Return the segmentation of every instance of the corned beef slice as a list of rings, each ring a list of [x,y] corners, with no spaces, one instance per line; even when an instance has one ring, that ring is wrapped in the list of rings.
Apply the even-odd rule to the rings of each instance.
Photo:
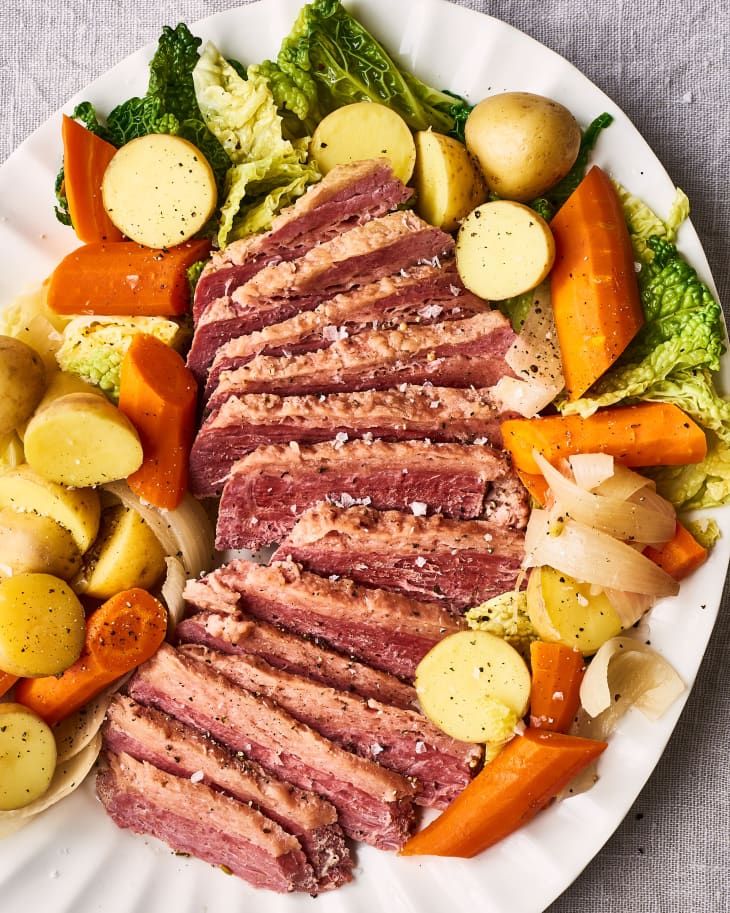
[[[209,371],[206,386],[206,398],[212,393],[222,372],[240,367],[258,355],[274,356],[299,354],[327,347],[339,338],[357,334],[369,328],[393,327],[401,323],[427,323],[468,317],[489,309],[489,304],[466,290],[460,280],[453,257],[441,263],[420,265],[343,293],[323,302],[311,311],[304,311],[282,322],[268,326],[256,332],[233,338],[219,349]]]
[[[462,628],[463,622],[438,605],[413,600],[399,594],[357,585],[347,578],[329,579],[304,571],[297,564],[286,560],[265,566],[239,558],[199,579],[187,581],[184,594],[186,601],[200,610],[234,615],[241,610],[257,618],[327,643],[343,653],[357,657],[365,663],[405,679],[413,680],[418,662],[443,637]]]
[[[290,357],[257,356],[240,368],[222,372],[217,386],[209,400],[210,409],[218,408],[231,394],[268,393],[295,395],[393,388],[402,383],[415,384],[429,383],[446,387],[491,387],[502,377],[514,375],[505,360],[505,354],[516,337],[507,318],[497,310],[481,313],[469,318],[424,326],[410,325],[402,329],[374,331],[339,340],[327,348]]]
[[[175,627],[176,642],[202,644],[220,652],[249,654],[262,657],[272,666],[295,674],[306,675],[316,682],[406,709],[417,708],[417,696],[414,688],[393,675],[365,664],[326,647],[321,643],[236,611],[232,614],[221,614],[203,611],[183,620]]]
[[[255,394],[232,396],[206,419],[195,438],[190,457],[190,486],[196,496],[205,497],[220,493],[231,467],[236,461],[262,444],[296,442],[303,444],[352,438],[378,438],[388,441],[427,439],[438,442],[483,440],[498,447],[502,445],[501,420],[508,415],[500,413],[488,388],[479,390],[409,385],[405,384],[396,389],[333,394],[320,396],[280,396],[272,394]]]
[[[456,613],[515,587],[524,551],[524,531],[482,520],[452,520],[437,515],[416,517],[397,511],[382,512],[363,507],[343,509],[324,503],[306,511],[274,555],[273,560],[291,558],[306,568],[322,575],[345,574],[358,582],[402,593],[412,598],[439,603]]]
[[[187,361],[188,366],[199,380],[203,379],[219,348],[230,339],[285,320],[301,311],[312,310],[324,300],[353,288],[399,272],[417,264],[453,252],[454,241],[451,236],[429,225],[411,211],[392,213],[353,228],[311,249],[295,260],[278,262],[264,267],[228,298],[219,298],[209,304],[197,323]]]
[[[118,826],[159,838],[177,852],[188,853],[216,866],[224,866],[255,887],[285,893],[296,891],[316,892],[316,881],[298,840],[273,821],[245,803],[186,777],[178,777],[124,754],[104,752],[96,784],[97,794],[108,813]]]
[[[140,705],[129,697],[117,694],[110,703],[103,729],[105,747],[117,754],[124,752],[139,761],[146,761],[162,770],[180,777],[202,776],[201,782],[225,792],[262,812],[299,840],[310,864],[319,890],[331,889],[351,880],[353,862],[337,821],[337,812],[333,806],[313,793],[302,790],[274,778],[254,762],[233,753],[206,735],[153,708]]]
[[[265,265],[278,260],[292,259],[343,231],[393,210],[408,199],[412,191],[394,176],[386,159],[376,159],[336,166],[305,194],[275,217],[269,231],[232,243],[224,250],[214,255],[202,274],[196,288],[194,304],[194,317],[196,322],[211,301],[229,295]]]
[[[488,445],[429,444],[420,441],[394,442],[352,440],[345,443],[329,442],[305,446],[280,444],[260,447],[234,465],[222,493],[217,522],[216,545],[218,549],[257,548],[282,540],[304,510],[323,500],[347,506],[363,501],[374,508],[436,513],[461,519],[483,518],[510,523],[510,503],[515,501],[527,517],[527,499],[504,454]]]
[[[482,757],[481,747],[456,741],[445,734],[416,710],[405,710],[321,685],[304,676],[293,675],[274,668],[258,657],[220,653],[201,646],[183,645],[180,649],[186,654],[205,661],[247,690],[274,700],[294,717],[343,747],[417,781],[420,787],[415,801],[425,806],[443,808],[465,788]]]
[[[406,779],[368,760],[347,752],[309,727],[297,721],[271,700],[253,695],[207,665],[164,644],[154,656],[139,668],[128,684],[129,695],[140,703],[156,707],[186,723],[207,732],[218,741],[256,761],[279,777],[303,789],[314,791],[330,801],[337,809],[341,827],[348,836],[382,849],[399,849],[412,830],[415,818],[413,801],[414,789]]]

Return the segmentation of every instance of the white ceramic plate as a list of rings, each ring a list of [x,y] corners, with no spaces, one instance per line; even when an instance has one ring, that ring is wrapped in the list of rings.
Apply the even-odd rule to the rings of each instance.
[[[684,698],[657,724],[631,714],[624,720],[600,763],[600,782],[588,793],[552,806],[521,831],[475,860],[406,859],[360,847],[354,884],[314,900],[254,891],[241,881],[197,860],[177,857],[156,840],[133,836],[116,828],[94,799],[92,777],[79,791],[3,842],[0,854],[0,908],[6,913],[43,910],[47,913],[190,913],[242,911],[249,913],[321,913],[384,910],[399,913],[478,910],[482,913],[540,913],[574,880],[621,822],[659,759],[684,704]],[[661,215],[666,215],[674,194],[670,179],[642,137],[616,105],[565,60],[518,31],[494,19],[439,0],[364,0],[346,4],[402,63],[434,86],[448,88],[475,102],[488,93],[515,89],[544,93],[566,104],[584,125],[603,110],[614,114],[615,122],[599,141],[594,159]],[[0,302],[5,302],[42,280],[65,253],[76,246],[75,236],[53,218],[53,181],[60,158],[60,112],[39,129],[0,167]],[[730,551],[730,512],[716,512],[725,533],[705,566],[682,586],[681,597],[658,604],[651,617],[651,643],[672,662],[689,687],[694,680],[718,610]],[[301,6],[300,0],[266,0],[192,24],[194,33],[214,41],[224,52],[248,64],[275,54]],[[68,102],[67,113],[83,98],[94,102],[101,113],[146,88],[152,45],[125,60]],[[693,228],[687,223],[680,234],[680,248],[711,286],[709,268]]]

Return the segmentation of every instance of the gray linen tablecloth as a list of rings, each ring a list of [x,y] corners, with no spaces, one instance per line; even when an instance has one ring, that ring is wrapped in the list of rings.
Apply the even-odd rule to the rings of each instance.
[[[728,0],[656,0],[632,2],[625,0],[465,0],[464,5],[505,20],[566,57],[612,98],[630,116],[668,170],[674,182],[686,191],[692,203],[692,218],[703,244],[724,306],[730,305],[730,8]],[[730,664],[730,607],[726,588],[722,610],[695,687],[665,755],[628,816],[601,853],[570,888],[549,908],[551,913],[705,913],[730,912],[730,690],[726,681]],[[0,18],[0,89],[4,127],[0,135],[0,160],[77,91],[133,50],[157,38],[162,25],[195,19],[243,4],[238,0],[48,0],[3,0]]]

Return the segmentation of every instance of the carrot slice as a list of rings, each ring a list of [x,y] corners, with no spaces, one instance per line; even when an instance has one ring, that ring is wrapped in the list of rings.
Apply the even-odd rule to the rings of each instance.
[[[535,641],[530,646],[530,654],[532,677],[530,715],[530,722],[532,727],[557,732],[566,732],[571,724],[580,704],[580,685],[586,668],[586,664],[582,653],[563,644]]]
[[[548,495],[549,487],[546,480],[542,474],[528,473],[517,469],[517,475],[531,497],[539,506],[545,506]]]
[[[122,241],[123,235],[112,223],[103,206],[101,190],[102,179],[109,163],[116,152],[116,147],[91,132],[74,119],[64,114],[62,120],[64,187],[72,224],[78,238],[83,242]]]
[[[553,465],[573,454],[584,453],[609,453],[626,466],[681,465],[700,462],[707,453],[707,443],[704,431],[678,407],[670,403],[646,402],[635,405],[602,409],[585,418],[578,415],[555,415],[525,419],[508,419],[502,425],[504,446],[511,452],[516,469],[521,472],[537,474],[540,470],[533,456],[534,448]]]
[[[6,672],[0,671],[0,697],[6,694],[18,680],[18,677]]]
[[[47,289],[48,307],[57,314],[85,314],[107,316],[172,316],[185,314],[190,302],[190,292],[186,269],[209,254],[210,244],[206,239],[196,239],[165,249],[151,249],[127,240],[114,243],[91,243],[75,249],[61,261],[50,276]]]
[[[15,700],[31,709],[52,726],[80,708],[107,686],[151,657],[165,638],[167,617],[165,606],[144,589],[133,588],[119,593],[101,605],[88,617],[84,648],[79,659],[59,676],[49,676],[31,679],[21,679],[16,685]]]
[[[142,444],[143,460],[140,468],[127,478],[130,488],[141,498],[160,508],[173,509],[181,503],[187,487],[189,454],[195,431],[197,384],[180,355],[155,337],[141,333],[136,334],[122,362],[120,380],[119,408],[130,420],[137,430]]]
[[[678,581],[684,578],[704,563],[709,553],[678,520],[674,536],[659,548],[649,546],[644,551],[644,555],[656,563],[674,579]]]
[[[616,360],[643,325],[644,319],[630,238],[619,198],[608,176],[599,167],[593,166],[550,223],[556,244],[556,258],[551,274],[551,297],[562,360],[566,389],[570,401],[579,398]]]
[[[409,839],[400,851],[401,855],[432,855],[470,858],[496,843],[526,823],[583,770],[605,750],[607,743],[528,727],[524,734],[516,737],[478,774],[446,809],[424,829]]]

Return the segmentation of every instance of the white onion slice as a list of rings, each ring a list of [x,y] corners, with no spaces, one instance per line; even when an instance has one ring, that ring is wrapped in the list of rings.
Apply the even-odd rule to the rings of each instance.
[[[629,591],[605,588],[604,592],[619,618],[624,629],[630,628],[651,609],[655,601],[654,597],[646,594],[633,593]]]
[[[167,570],[166,578],[161,588],[161,594],[167,608],[169,620],[168,633],[176,627],[184,615],[185,605],[183,593],[187,577],[184,566],[180,560],[173,556],[169,556],[165,559]]]
[[[526,530],[524,567],[548,565],[581,581],[594,584],[603,588],[618,589],[659,597],[674,595],[679,591],[679,584],[656,564],[635,549],[612,536],[571,519],[567,520],[556,530],[554,515],[544,510],[537,509],[532,511]]]
[[[143,501],[133,493],[125,481],[118,481],[105,484],[104,489],[115,495],[122,503],[138,512],[154,531],[167,555],[179,557],[188,577],[196,577],[213,567],[214,545],[214,534],[212,524],[209,517],[201,503],[187,493],[179,506],[172,510],[161,510]]]
[[[614,463],[614,473],[598,486],[597,493],[604,496],[618,498],[626,500],[646,488],[654,489],[654,482],[619,463]]]
[[[533,451],[533,455],[554,496],[557,508],[573,519],[621,540],[629,540],[652,545],[661,545],[673,537],[676,526],[676,517],[672,509],[671,515],[664,509],[658,509],[657,501],[643,498],[641,504],[586,491],[565,476],[554,467],[537,451]]]
[[[116,681],[80,709],[52,727],[57,747],[57,764],[67,761],[76,755],[82,750],[94,739],[100,728],[112,697],[121,685],[130,676],[124,676],[123,680]]]
[[[614,458],[610,454],[602,453],[571,454],[568,461],[576,483],[583,490],[592,491],[614,474],[615,468]]]
[[[560,391],[563,386],[552,386],[544,385],[538,379],[531,383],[508,376],[502,376],[489,392],[500,410],[516,412],[527,418],[534,417],[551,402]]]

